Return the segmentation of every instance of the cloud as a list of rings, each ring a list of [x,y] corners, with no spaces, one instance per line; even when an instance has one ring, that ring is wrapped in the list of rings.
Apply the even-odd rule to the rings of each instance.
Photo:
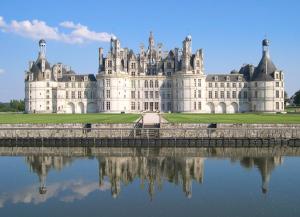
[[[5,70],[0,68],[0,75],[1,75],[5,73]]]
[[[76,44],[80,44],[94,41],[103,42],[109,42],[114,35],[112,33],[102,32],[96,32],[89,29],[88,27],[81,24],[76,24],[71,21],[65,21],[60,23],[58,27],[49,26],[46,22],[38,20],[31,20],[33,21],[27,20],[19,21],[13,20],[9,23],[6,23],[3,17],[0,17],[0,28],[2,32],[11,33],[19,35],[23,37],[34,39],[39,39],[44,38],[44,39],[60,41],[67,43]]]

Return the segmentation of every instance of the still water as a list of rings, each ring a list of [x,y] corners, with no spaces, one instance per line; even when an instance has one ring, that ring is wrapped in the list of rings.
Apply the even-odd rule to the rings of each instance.
[[[100,216],[108,217],[119,216],[173,216],[231,216],[273,216],[300,216],[300,149],[256,149],[228,148],[210,149],[204,148],[178,149],[120,149],[106,148],[90,150],[82,149],[50,148],[37,150],[25,149],[0,148],[0,166],[1,170],[0,199],[0,217],[67,216],[77,217],[85,216],[89,217]]]

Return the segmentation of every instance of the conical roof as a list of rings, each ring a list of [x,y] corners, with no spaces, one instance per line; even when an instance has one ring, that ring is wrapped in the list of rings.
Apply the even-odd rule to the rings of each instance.
[[[264,51],[263,54],[263,55],[257,67],[255,68],[254,73],[252,79],[254,81],[270,81],[274,80],[272,76],[272,75],[277,69],[270,57],[268,51]]]

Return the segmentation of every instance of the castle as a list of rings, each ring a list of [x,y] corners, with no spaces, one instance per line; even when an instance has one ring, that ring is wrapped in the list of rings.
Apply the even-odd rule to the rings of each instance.
[[[69,68],[60,63],[51,66],[46,58],[46,43],[43,39],[39,41],[39,54],[36,61],[31,61],[25,76],[25,107],[27,113],[118,113],[122,112],[129,113],[134,113],[150,111],[170,112],[205,113],[269,112],[284,112],[284,73],[276,68],[269,55],[269,42],[266,38],[262,42],[262,58],[257,66],[249,65],[243,65],[239,71],[234,70],[228,74],[205,74],[203,64],[203,49],[192,52],[192,39],[190,35],[185,38],[181,49],[176,48],[166,52],[162,50],[162,43],[156,44],[151,31],[147,48],[140,46],[140,53],[136,54],[128,48],[122,48],[119,39],[112,37],[109,51],[104,58],[103,48],[99,48],[99,66],[97,75],[91,74],[81,75],[77,74]]]

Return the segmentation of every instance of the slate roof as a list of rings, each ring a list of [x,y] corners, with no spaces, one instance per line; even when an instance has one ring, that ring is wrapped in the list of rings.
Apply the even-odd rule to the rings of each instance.
[[[262,58],[259,63],[257,67],[255,68],[254,73],[252,79],[252,81],[272,81],[274,80],[273,76],[274,72],[278,69],[276,67],[270,58],[269,54],[266,52],[264,52]]]

